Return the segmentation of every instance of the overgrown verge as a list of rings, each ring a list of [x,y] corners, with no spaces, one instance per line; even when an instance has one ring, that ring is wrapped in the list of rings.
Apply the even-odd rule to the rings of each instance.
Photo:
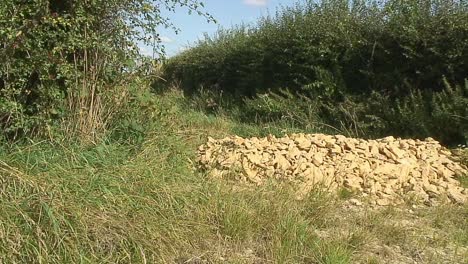
[[[468,144],[468,81],[463,85],[453,86],[446,82],[443,90],[439,92],[433,92],[412,90],[408,96],[393,98],[374,92],[368,95],[349,95],[343,101],[337,102],[330,98],[325,97],[311,98],[306,96],[294,94],[287,90],[263,94],[250,98],[234,99],[228,95],[214,91],[202,90],[191,96],[187,106],[204,112],[228,117],[243,123],[252,124],[264,127],[279,128],[298,131],[302,130],[311,133],[317,133],[340,134],[353,137],[368,138],[378,138],[392,135],[405,138],[417,138],[421,139],[432,137],[451,147]]]
[[[152,98],[154,107],[144,113],[156,116],[155,122],[147,122],[141,145],[129,144],[125,141],[108,139],[94,146],[75,144],[65,141],[38,141],[23,145],[1,146],[0,151],[0,176],[2,182],[0,192],[0,261],[5,263],[28,262],[62,263],[66,262],[105,263],[308,263],[389,263],[410,261],[462,263],[467,255],[466,208],[462,206],[443,206],[435,208],[389,208],[381,211],[355,207],[348,208],[346,200],[335,200],[318,190],[312,192],[302,201],[296,201],[294,190],[287,187],[267,186],[247,190],[230,182],[214,180],[194,171],[195,149],[206,140],[206,135],[227,136],[235,131],[248,137],[271,132],[260,127],[252,127],[185,109],[185,100],[179,92],[172,92],[163,96]]]
[[[170,59],[164,67],[166,77],[171,80],[179,81],[185,92],[199,97],[201,88],[211,98],[208,107],[217,106],[227,108],[226,112],[234,110],[240,120],[255,120],[259,122],[286,121],[302,128],[334,131],[358,137],[380,137],[390,135],[421,138],[432,136],[447,144],[465,144],[468,139],[466,124],[468,120],[466,75],[468,47],[464,42],[468,37],[468,8],[466,3],[457,1],[409,1],[389,0],[379,4],[374,1],[352,1],[331,0],[318,3],[308,1],[278,11],[276,15],[263,18],[256,25],[242,26],[228,30],[221,30],[214,36],[201,41],[194,47]],[[217,99],[222,96],[236,98],[229,102]]]

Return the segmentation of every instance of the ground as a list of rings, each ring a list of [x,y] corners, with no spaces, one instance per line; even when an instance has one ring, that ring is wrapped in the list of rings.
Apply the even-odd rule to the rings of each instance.
[[[338,197],[330,196],[319,190],[313,191],[301,201],[294,199],[294,191],[285,186],[269,185],[251,189],[225,180],[215,180],[194,169],[197,147],[206,141],[208,135],[218,138],[233,134],[248,136],[287,132],[273,127],[260,127],[233,122],[226,117],[217,117],[186,109],[182,95],[178,92],[172,92],[157,98],[151,129],[147,131],[143,140],[134,142],[108,140],[96,145],[73,144],[66,141],[35,141],[0,147],[0,263],[263,263],[468,263],[468,205],[441,205],[432,207],[416,204],[374,208],[352,205],[353,193],[342,192]]]

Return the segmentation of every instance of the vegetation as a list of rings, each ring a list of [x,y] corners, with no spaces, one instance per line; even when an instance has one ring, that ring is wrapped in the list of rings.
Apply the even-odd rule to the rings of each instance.
[[[220,137],[235,134],[248,137],[301,131],[337,133],[371,137],[386,134],[413,136],[434,136],[449,143],[466,141],[468,83],[465,79],[468,18],[464,1],[402,1],[389,1],[383,6],[360,1],[323,1],[322,5],[306,4],[280,10],[275,17],[264,18],[258,25],[219,32],[218,36],[168,61],[163,68],[138,54],[137,42],[158,43],[157,26],[174,26],[160,14],[162,8],[173,10],[178,4],[213,21],[197,0],[35,0],[25,1],[3,0],[0,7],[0,263],[356,263],[404,262],[463,263],[468,257],[468,205],[442,205],[430,208],[410,204],[377,210],[365,207],[349,207],[348,200],[356,196],[343,189],[338,200],[317,189],[302,201],[297,201],[288,186],[265,186],[251,189],[227,180],[216,180],[195,169],[195,148],[206,141],[206,136]],[[165,83],[156,82],[162,70],[168,81],[181,81],[186,93]],[[159,94],[150,83],[169,88]],[[462,163],[468,164],[468,152],[461,150]],[[466,186],[467,176],[459,179]],[[157,44],[154,51],[164,52]],[[233,101],[226,94],[236,94]]]
[[[380,263],[412,260],[428,263],[462,263],[467,256],[466,246],[468,242],[466,206],[442,206],[435,208],[405,206],[380,210],[345,207],[346,197],[336,201],[318,190],[301,202],[294,199],[295,192],[284,186],[267,186],[251,189],[229,182],[212,179],[192,170],[196,147],[205,141],[205,135],[223,136],[237,132],[249,136],[271,132],[264,129],[188,110],[186,99],[176,90],[153,98],[153,108],[136,113],[143,116],[155,115],[141,128],[145,138],[138,144],[138,134],[127,138],[133,141],[106,140],[92,147],[65,141],[32,141],[22,144],[4,145],[0,151],[0,173],[1,179],[0,202],[0,261],[7,263],[41,262],[46,263],[257,263]]]
[[[149,71],[151,64],[138,55],[137,41],[154,45],[155,51],[160,51],[160,40],[156,30],[158,26],[172,27],[170,20],[161,16],[161,10],[166,9],[173,10],[176,5],[181,5],[192,11],[196,11],[210,19],[210,15],[200,12],[201,3],[196,0],[183,1],[173,0],[123,0],[74,1],[68,0],[40,0],[24,1],[4,0],[0,5],[0,58],[2,62],[0,69],[0,128],[4,137],[15,139],[22,135],[46,134],[48,127],[57,127],[60,121],[64,121],[62,129],[69,130],[69,134],[96,140],[110,125],[114,119],[119,119],[119,108],[127,100],[129,80]],[[140,60],[139,67],[134,63]]]
[[[208,36],[194,47],[169,60],[164,68],[167,78],[180,81],[187,94],[197,93],[201,89],[211,91],[216,96],[237,97],[228,106],[241,102],[240,120],[264,119],[271,121],[283,120],[303,128],[313,127],[319,130],[332,126],[341,133],[359,136],[375,137],[391,134],[401,136],[425,137],[433,136],[447,144],[465,143],[468,139],[466,70],[468,66],[468,6],[465,1],[440,0],[422,1],[403,1],[397,0],[371,1],[327,0],[318,2],[310,1],[280,10],[275,15],[263,18],[258,24],[220,31],[213,37]],[[218,102],[218,106],[227,106]]]

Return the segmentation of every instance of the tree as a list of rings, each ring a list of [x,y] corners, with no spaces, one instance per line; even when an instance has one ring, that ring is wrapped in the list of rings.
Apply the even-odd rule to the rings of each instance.
[[[102,94],[112,92],[112,87],[118,86],[129,74],[137,72],[133,62],[140,57],[137,43],[141,42],[154,46],[155,50],[163,53],[162,45],[158,33],[159,26],[179,30],[172,24],[170,18],[162,16],[162,10],[175,11],[177,6],[183,7],[190,12],[195,12],[211,21],[212,17],[203,10],[203,3],[198,0],[85,0],[81,1],[67,0],[5,0],[0,3],[0,127],[8,137],[15,138],[19,135],[41,132],[48,125],[66,116],[78,115],[75,123],[75,127],[93,126],[90,122],[99,123],[97,105],[102,103]]]

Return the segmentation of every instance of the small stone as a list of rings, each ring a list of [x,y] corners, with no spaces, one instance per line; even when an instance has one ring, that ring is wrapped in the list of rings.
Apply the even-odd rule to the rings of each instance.
[[[375,202],[377,202],[377,205],[382,206],[386,206],[390,205],[390,201],[388,199],[382,198],[383,199],[379,199]]]
[[[385,143],[389,143],[395,141],[395,138],[393,136],[390,136],[383,138],[381,141]]]
[[[270,135],[263,138],[254,138],[247,139],[235,136],[218,139],[208,137],[207,143],[197,148],[197,167],[204,170],[212,177],[217,178],[232,177],[251,186],[264,184],[270,178],[293,184],[299,191],[300,196],[304,197],[318,184],[330,191],[345,187],[357,191],[363,196],[376,199],[373,203],[381,205],[397,204],[403,202],[404,194],[433,206],[445,199],[457,204],[467,202],[468,190],[463,188],[455,176],[468,173],[467,168],[449,158],[451,153],[431,138],[425,141],[396,139],[392,137],[377,140],[370,140],[347,138],[343,136],[332,136],[321,134],[304,134],[300,133],[278,138]],[[349,203],[362,204],[353,200]]]
[[[315,154],[312,158],[312,162],[315,164],[313,165],[319,166],[323,164],[324,160],[324,158],[322,154],[320,153]]]
[[[361,206],[364,204],[358,200],[353,198],[354,199],[351,199],[349,200],[350,204],[357,206]]]
[[[466,202],[467,198],[467,197],[460,192],[454,188],[450,188],[446,191],[448,192],[448,197],[455,203],[462,204]]]
[[[403,158],[405,154],[405,151],[402,150],[394,146],[391,146],[387,147],[389,151],[395,155],[399,159]]]

